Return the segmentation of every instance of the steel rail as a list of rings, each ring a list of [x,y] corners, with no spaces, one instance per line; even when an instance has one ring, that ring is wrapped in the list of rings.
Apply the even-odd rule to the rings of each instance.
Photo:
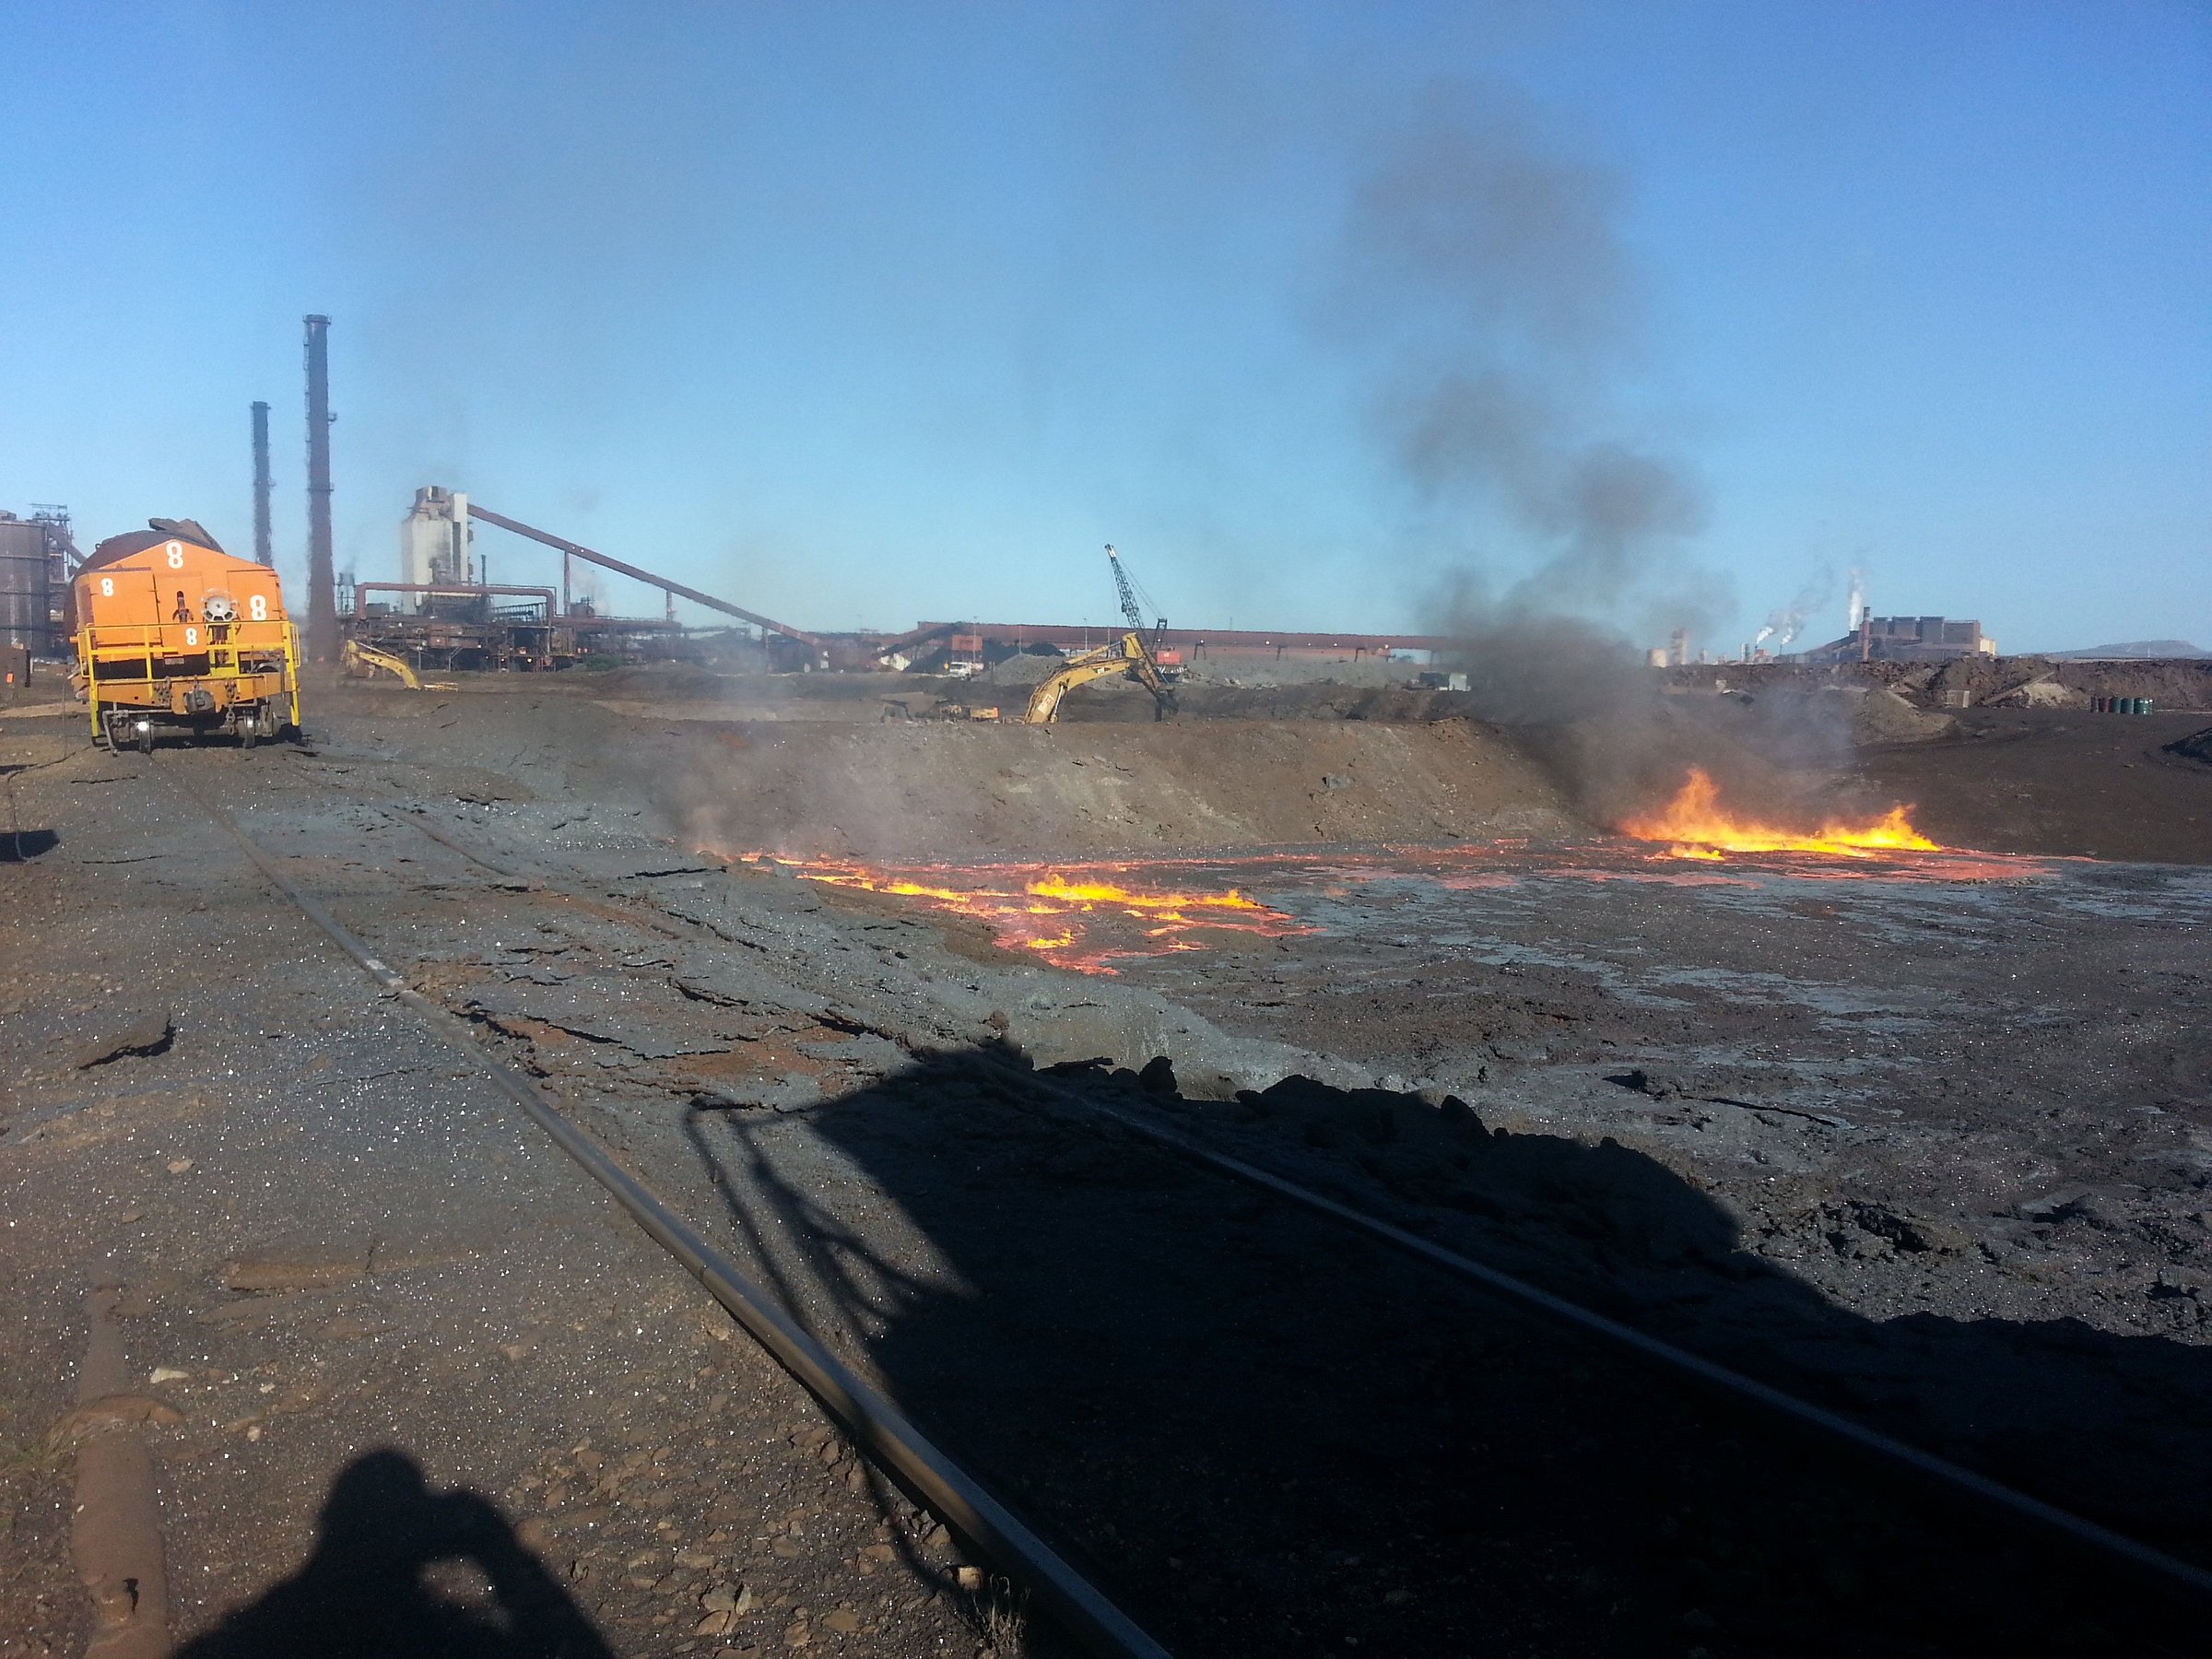
[[[1534,1310],[1631,1350],[1670,1371],[1867,1453],[2021,1520],[2096,1549],[2129,1566],[2203,1594],[2212,1594],[2212,1571],[1744,1374],[1422,1238],[1406,1230],[1130,1112],[1084,1098],[1024,1072],[1031,1086],[1073,1107],[1100,1115],[1195,1161],[1282,1196]]]
[[[2212,1594],[2212,1571],[1605,1315],[1138,1115],[1090,1100],[1024,1070],[1018,1080],[1070,1107],[1100,1116],[1203,1165],[1289,1200],[1539,1312],[1631,1350],[1653,1362],[2050,1532],[2200,1594]],[[534,1085],[486,1053],[464,1021],[418,994],[279,871],[223,810],[179,781],[181,787],[231,834],[261,872],[394,994],[488,1067],[492,1079],[623,1203],[644,1228],[684,1263],[780,1361],[873,1452],[877,1441],[858,1427],[893,1426],[979,1498],[978,1515],[987,1505],[1100,1606],[1138,1646],[1093,1645],[1092,1630],[1047,1593],[1050,1580],[1034,1573],[1040,1595],[1086,1644],[1100,1653],[1162,1654],[1163,1651],[926,1441],[758,1288],[545,1100]],[[649,1222],[627,1194],[632,1190],[703,1263],[724,1267],[736,1300]],[[1003,1560],[1016,1561],[1014,1550],[994,1547],[990,1533],[960,1520],[951,1496],[938,1512]],[[879,1460],[906,1472],[894,1440],[878,1453]],[[830,1392],[794,1361],[810,1353]],[[445,843],[488,868],[500,867],[449,841]],[[909,1479],[936,1507],[920,1475]],[[792,1344],[794,1358],[765,1332]]]
[[[1009,1078],[1064,1104],[1104,1118],[1216,1171],[1294,1201],[1349,1228],[1368,1233],[1431,1265],[1600,1337],[1624,1346],[1665,1368],[1850,1445],[2030,1524],[2056,1533],[2200,1594],[2212,1594],[2212,1572],[2072,1512],[1560,1297],[1236,1157],[1215,1150],[1176,1131],[1053,1084],[1038,1073],[1007,1067]],[[517,874],[417,822],[418,829],[474,862],[511,878]]]
[[[257,871],[393,997],[427,1023],[437,1035],[483,1066],[490,1081],[620,1204],[644,1232],[679,1262],[878,1464],[900,1477],[934,1512],[1015,1577],[1065,1631],[1099,1659],[1171,1659],[1170,1654],[1050,1546],[824,1346],[547,1098],[535,1083],[488,1053],[465,1021],[419,994],[315,899],[294,883],[228,813],[172,770],[165,769],[174,785],[230,836]]]

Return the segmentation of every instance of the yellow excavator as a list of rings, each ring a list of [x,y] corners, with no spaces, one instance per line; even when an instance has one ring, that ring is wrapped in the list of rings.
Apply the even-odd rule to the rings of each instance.
[[[1101,678],[1122,675],[1135,678],[1154,696],[1157,718],[1176,712],[1176,697],[1161,675],[1152,653],[1141,635],[1133,630],[1111,644],[1073,656],[1033,689],[1023,718],[1027,724],[1047,724],[1055,720],[1061,701],[1069,690]]]
[[[1160,668],[1155,651],[1166,636],[1167,621],[1161,617],[1154,626],[1152,640],[1147,641],[1140,594],[1125,571],[1113,546],[1105,548],[1114,578],[1119,606],[1131,629],[1119,641],[1072,657],[1034,688],[1023,718],[1027,724],[1047,724],[1055,720],[1060,703],[1068,690],[1103,677],[1124,674],[1145,686],[1154,698],[1156,719],[1177,712],[1176,698]]]
[[[380,670],[396,677],[407,688],[423,689],[421,678],[404,659],[349,639],[345,643],[341,665],[347,675],[357,675],[366,677]]]
[[[379,671],[394,675],[409,689],[457,689],[453,682],[436,681],[425,682],[406,659],[348,639],[343,650],[342,665],[347,674],[371,677]]]

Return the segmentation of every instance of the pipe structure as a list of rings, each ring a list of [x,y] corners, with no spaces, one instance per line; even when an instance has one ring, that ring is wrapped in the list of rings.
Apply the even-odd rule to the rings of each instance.
[[[266,566],[273,565],[271,507],[272,478],[269,431],[270,404],[258,400],[251,405],[253,473],[253,524],[255,562]]]
[[[467,509],[469,515],[657,588],[672,598],[678,595],[697,604],[816,648],[824,643],[818,637],[669,579],[482,508],[472,500]]]
[[[320,664],[335,664],[339,649],[332,537],[330,448],[327,349],[328,317],[310,314],[304,318],[307,389],[307,457],[310,530],[308,659]]]
[[[545,605],[547,621],[558,620],[554,608],[557,594],[548,587],[466,583],[418,583],[370,582],[356,583],[353,615],[358,618],[367,617],[367,594],[372,592],[436,594],[470,598],[502,595],[537,598]]]

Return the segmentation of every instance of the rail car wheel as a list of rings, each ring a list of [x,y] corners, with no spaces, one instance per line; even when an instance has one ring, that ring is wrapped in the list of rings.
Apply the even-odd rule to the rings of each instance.
[[[240,735],[241,748],[251,751],[256,747],[259,738],[258,723],[249,723],[241,727]]]
[[[154,738],[151,727],[147,725],[139,729],[136,735],[136,747],[141,754],[151,755],[154,751]]]

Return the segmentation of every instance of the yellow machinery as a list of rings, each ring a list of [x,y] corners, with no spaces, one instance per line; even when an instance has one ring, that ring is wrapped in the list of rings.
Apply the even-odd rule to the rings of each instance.
[[[901,699],[884,699],[880,719],[886,721],[910,721],[917,719],[935,721],[998,722],[1002,717],[1002,711],[996,706],[975,706],[940,700],[923,714],[917,715],[908,700]]]
[[[1109,645],[1073,656],[1033,689],[1023,719],[1030,724],[1054,722],[1062,700],[1069,690],[1104,677],[1125,675],[1143,684],[1155,699],[1157,716],[1175,712],[1176,700],[1141,635],[1133,631]]]
[[[414,669],[403,659],[391,653],[364,645],[354,640],[347,640],[343,653],[343,666],[347,673],[369,676],[379,670],[395,676],[408,689],[423,689],[423,683]]]
[[[149,529],[103,540],[79,568],[73,583],[78,680],[86,697],[96,742],[152,751],[158,734],[179,733],[194,738],[226,733],[249,748],[262,738],[298,733],[298,641],[274,570],[224,553],[205,530],[192,520],[151,520]]]

